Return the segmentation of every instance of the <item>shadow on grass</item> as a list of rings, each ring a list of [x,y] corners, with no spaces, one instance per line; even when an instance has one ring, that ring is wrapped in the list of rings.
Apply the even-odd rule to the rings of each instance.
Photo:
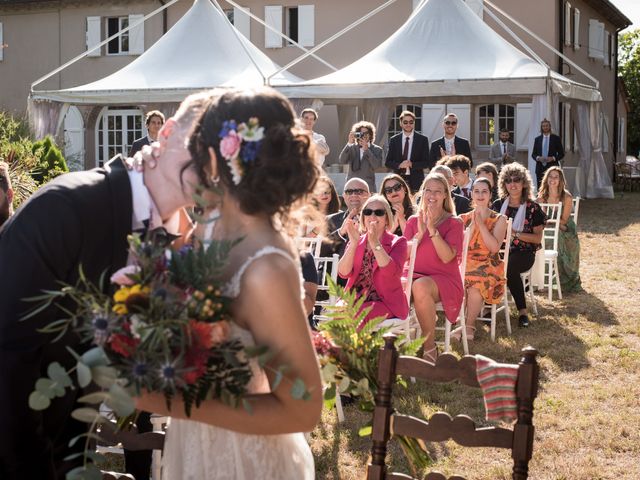
[[[640,222],[640,192],[622,192],[616,191],[614,199],[597,199],[581,200],[578,221],[578,228],[579,232],[583,232],[597,234],[616,234],[621,230],[629,226]]]

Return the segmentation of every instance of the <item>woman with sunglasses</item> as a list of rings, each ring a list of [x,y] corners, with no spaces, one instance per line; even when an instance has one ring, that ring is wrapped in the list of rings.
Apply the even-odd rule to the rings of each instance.
[[[466,332],[468,340],[474,340],[475,330],[475,322],[484,304],[496,304],[500,302],[505,292],[504,269],[504,264],[498,252],[504,240],[507,226],[506,218],[490,209],[492,185],[490,179],[479,177],[473,182],[471,196],[473,210],[460,216],[466,228],[472,228],[468,249],[464,284],[466,292]],[[457,340],[461,338],[463,326],[452,330],[451,337]]]
[[[558,243],[558,267],[562,293],[581,291],[581,282],[579,272],[579,266],[580,246],[575,223],[571,216],[573,205],[571,193],[567,189],[564,175],[561,167],[553,166],[546,171],[543,178],[537,201],[541,203],[562,203],[562,217],[560,221]]]
[[[349,239],[346,249],[338,264],[338,272],[341,277],[347,279],[346,289],[355,289],[359,296],[365,296],[363,308],[372,307],[359,327],[360,329],[371,319],[382,316],[389,318],[406,318],[409,310],[401,281],[401,276],[407,256],[407,242],[405,238],[394,235],[389,230],[393,223],[393,216],[390,205],[382,195],[373,195],[365,203],[361,212],[359,224],[354,220],[348,219],[347,231]],[[366,232],[360,236],[360,231]]]
[[[451,197],[449,183],[443,175],[431,173],[425,179],[421,189],[422,197],[418,214],[413,216],[408,220],[404,235],[409,241],[415,237],[418,244],[415,262],[412,292],[416,314],[425,339],[423,358],[431,362],[435,362],[438,354],[435,344],[436,307],[437,302],[442,302],[447,320],[455,324],[459,313],[463,297],[463,286],[459,268],[462,253],[463,237],[463,224],[455,215],[455,207]]]
[[[390,230],[396,235],[401,236],[404,232],[408,218],[415,213],[415,207],[412,200],[408,185],[400,175],[394,174],[389,174],[384,179],[381,186],[380,192],[390,204],[393,212],[394,218],[393,224]]]
[[[533,200],[531,176],[525,167],[515,162],[503,167],[498,178],[500,199],[494,202],[493,209],[508,217],[513,219],[509,259],[507,267],[507,284],[516,304],[519,314],[519,327],[529,327],[529,322],[526,304],[525,293],[520,274],[532,269],[535,259],[535,253],[541,246],[543,231],[546,221],[546,216],[539,205]]]

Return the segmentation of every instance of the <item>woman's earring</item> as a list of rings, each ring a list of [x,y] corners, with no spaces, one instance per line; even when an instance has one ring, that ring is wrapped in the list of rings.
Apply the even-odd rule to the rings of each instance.
[[[218,187],[219,186],[220,178],[219,176],[212,176],[214,175],[210,176],[210,180],[212,184],[214,187]]]

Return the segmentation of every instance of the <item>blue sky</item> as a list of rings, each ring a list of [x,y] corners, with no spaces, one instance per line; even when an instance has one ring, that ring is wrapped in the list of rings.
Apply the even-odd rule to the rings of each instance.
[[[640,28],[640,0],[610,0],[613,4],[633,22],[633,25],[628,29],[635,29]]]

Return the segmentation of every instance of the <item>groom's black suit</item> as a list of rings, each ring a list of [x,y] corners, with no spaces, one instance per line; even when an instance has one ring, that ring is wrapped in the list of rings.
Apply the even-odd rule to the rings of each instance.
[[[86,425],[71,419],[70,414],[80,393],[76,390],[61,398],[54,399],[50,407],[42,413],[31,410],[28,405],[29,394],[33,391],[36,379],[45,375],[49,362],[58,361],[68,369],[74,362],[65,347],[69,346],[78,351],[83,350],[76,335],[71,333],[54,343],[37,329],[66,316],[54,306],[27,320],[19,322],[20,317],[35,304],[21,300],[38,295],[43,289],[60,290],[60,281],[71,284],[77,282],[80,264],[88,280],[97,284],[102,273],[107,271],[106,284],[111,273],[125,265],[127,258],[127,235],[131,232],[132,214],[132,196],[129,176],[119,155],[102,168],[85,172],[71,173],[57,178],[33,195],[0,231],[0,478],[4,480],[30,479],[49,480],[64,478],[64,471],[74,466],[61,460],[71,452],[68,446],[70,438],[86,431]]]

